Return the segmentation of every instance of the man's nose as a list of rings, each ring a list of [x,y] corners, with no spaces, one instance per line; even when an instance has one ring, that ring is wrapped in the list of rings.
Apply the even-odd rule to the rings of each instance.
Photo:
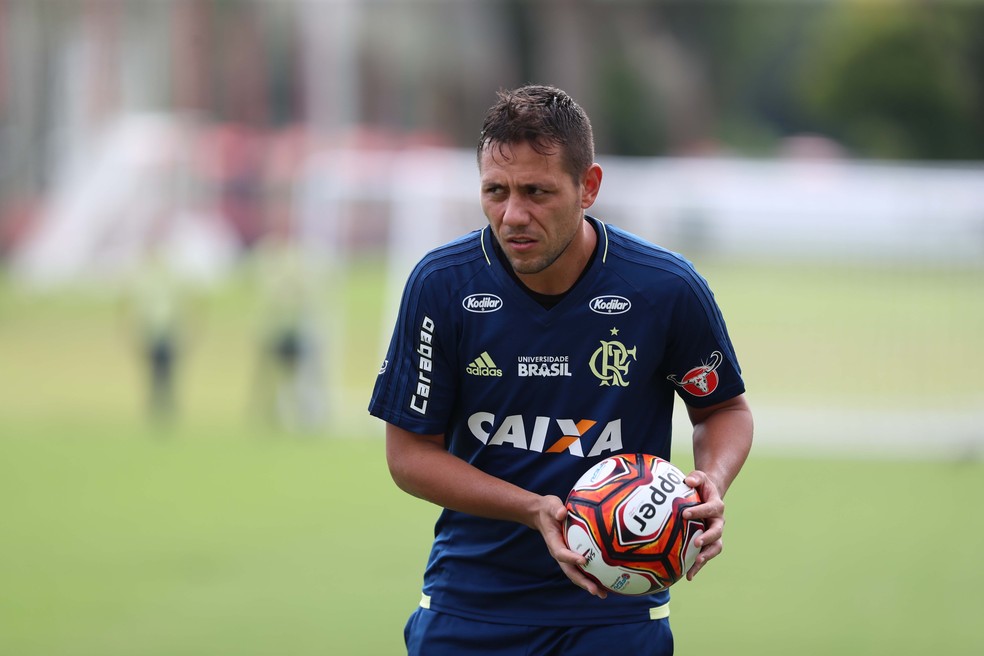
[[[515,226],[524,226],[530,222],[530,215],[526,204],[520,196],[512,195],[505,202],[502,218],[503,225]]]

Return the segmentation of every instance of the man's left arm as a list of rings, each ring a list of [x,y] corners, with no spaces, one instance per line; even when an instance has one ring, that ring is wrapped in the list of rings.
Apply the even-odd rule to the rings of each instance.
[[[702,500],[701,504],[685,510],[683,517],[701,519],[705,522],[705,531],[696,541],[702,550],[687,575],[688,580],[692,580],[699,570],[711,559],[721,553],[723,547],[722,538],[725,521],[723,497],[741,469],[750,451],[753,434],[753,421],[751,411],[743,394],[704,409],[688,406],[688,413],[693,426],[693,444],[695,471],[688,475],[686,483],[698,491]]]

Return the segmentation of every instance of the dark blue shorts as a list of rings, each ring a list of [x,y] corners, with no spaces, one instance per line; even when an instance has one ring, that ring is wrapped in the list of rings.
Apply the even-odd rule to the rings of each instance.
[[[601,654],[623,653],[635,656],[671,656],[673,652],[673,640],[668,618],[632,623],[594,626],[560,627],[529,626],[492,623],[463,618],[419,607],[411,616],[406,625],[404,635],[409,656],[480,656],[486,654],[492,656],[595,656]]]

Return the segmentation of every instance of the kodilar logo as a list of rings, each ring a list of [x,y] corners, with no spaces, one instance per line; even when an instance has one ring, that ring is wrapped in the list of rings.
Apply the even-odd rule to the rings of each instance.
[[[488,293],[479,293],[467,296],[462,301],[463,308],[470,312],[479,313],[485,313],[494,312],[498,310],[502,307],[503,303],[502,299],[496,295]]]
[[[614,315],[626,313],[631,309],[631,302],[625,297],[613,295],[606,295],[593,298],[589,303],[589,308],[596,313],[608,315]]]

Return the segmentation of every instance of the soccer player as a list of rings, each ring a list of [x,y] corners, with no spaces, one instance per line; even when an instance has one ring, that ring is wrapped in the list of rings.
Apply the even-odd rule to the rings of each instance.
[[[752,420],[739,367],[723,318],[704,279],[682,257],[585,214],[599,194],[603,170],[594,160],[593,134],[588,116],[564,91],[550,86],[530,85],[501,93],[486,117],[477,148],[481,204],[489,225],[427,253],[409,276],[392,340],[372,394],[368,411],[386,423],[386,457],[393,479],[405,492],[442,506],[424,579],[422,600],[404,628],[409,655],[592,655],[619,651],[641,656],[673,653],[673,641],[668,619],[669,591],[646,596],[611,595],[577,567],[586,557],[567,548],[562,533],[566,511],[563,500],[582,473],[602,458],[621,452],[644,452],[670,459],[673,398],[682,397],[692,422],[695,468],[686,481],[700,492],[703,503],[684,512],[707,523],[689,579],[722,550],[723,496],[743,465],[752,443]]]

